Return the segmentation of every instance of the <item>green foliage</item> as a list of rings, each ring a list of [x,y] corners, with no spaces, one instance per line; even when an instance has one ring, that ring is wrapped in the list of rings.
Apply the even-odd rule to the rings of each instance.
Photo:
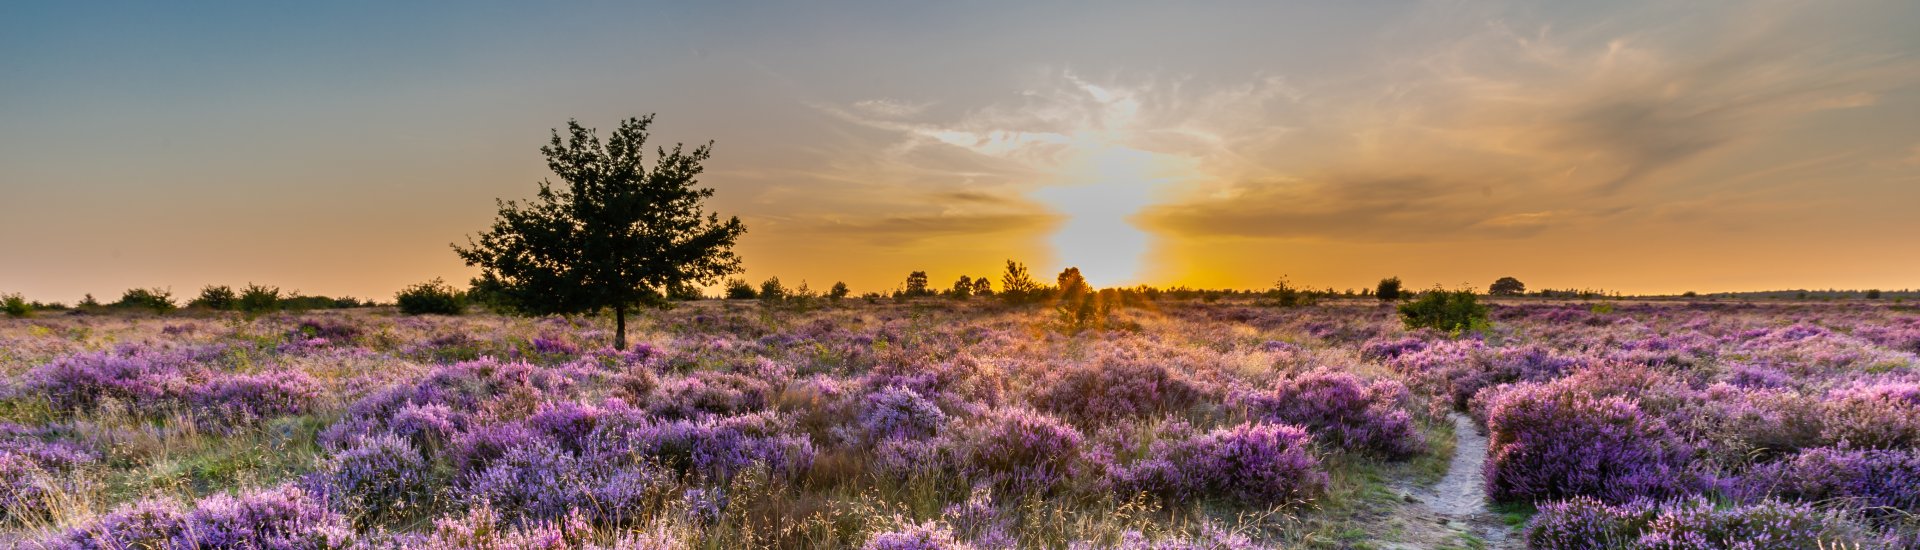
[[[130,289],[124,292],[122,297],[112,305],[117,308],[138,309],[148,309],[158,313],[165,313],[171,311],[177,307],[170,290],[155,288],[153,289]]]
[[[97,308],[102,306],[90,293],[84,295],[84,297],[82,301],[78,303],[77,307],[86,308]]]
[[[1402,299],[1403,290],[1401,281],[1397,276],[1383,279],[1379,282],[1373,294],[1376,299],[1386,302],[1393,302]]]
[[[667,286],[667,299],[674,301],[692,301],[705,299],[706,297],[699,287],[692,284],[682,283],[673,285]]]
[[[1006,269],[1001,279],[1002,282],[1000,296],[1004,302],[1012,304],[1032,303],[1040,300],[1042,293],[1041,285],[1032,278],[1025,265],[1010,259],[1006,263]]]
[[[457,315],[464,312],[466,298],[463,293],[446,284],[443,280],[437,278],[431,281],[410,286],[396,294],[395,302],[401,312],[407,315],[438,314]]]
[[[20,318],[29,317],[32,313],[34,308],[24,299],[22,295],[17,294],[10,294],[0,297],[0,309],[4,309],[5,314],[9,317]]]
[[[932,296],[933,294],[929,287],[929,279],[927,273],[923,271],[912,271],[906,280],[904,294],[908,297]]]
[[[972,280],[969,276],[961,275],[955,282],[948,292],[948,296],[960,300],[966,300],[972,296],[974,286]]]
[[[1079,296],[1092,293],[1092,289],[1077,267],[1067,267],[1057,277],[1057,283],[1056,292],[1060,300],[1065,301],[1072,300]]]
[[[559,188],[543,180],[535,200],[523,205],[513,201],[501,201],[494,226],[467,247],[454,247],[468,265],[482,268],[482,276],[519,310],[535,314],[597,312],[611,307],[616,315],[615,348],[626,349],[625,315],[628,308],[639,306],[667,307],[666,289],[682,284],[706,284],[740,270],[740,261],[731,249],[745,228],[738,218],[706,213],[702,205],[714,190],[698,186],[697,178],[711,154],[711,142],[688,151],[679,143],[670,151],[657,146],[651,168],[645,162],[648,128],[654,119],[650,116],[625,120],[604,142],[591,130],[570,119],[566,138],[554,130],[547,146],[540,148],[550,169],[567,185]]]
[[[249,283],[240,293],[235,306],[241,311],[248,313],[260,313],[280,309],[281,291],[276,287],[270,287]]]
[[[1489,294],[1493,296],[1521,296],[1525,294],[1526,290],[1524,283],[1513,277],[1502,277],[1494,282],[1489,288]]]
[[[836,282],[829,291],[828,296],[833,301],[837,302],[847,297],[850,293],[849,287],[843,282]]]
[[[774,303],[779,302],[787,298],[788,291],[777,276],[766,279],[760,286],[758,296],[761,301],[769,303]]]
[[[1465,332],[1485,330],[1491,326],[1488,320],[1488,307],[1477,302],[1477,298],[1471,290],[1450,291],[1437,287],[1420,295],[1413,301],[1399,306],[1403,321],[1408,328],[1430,328],[1457,335]]]
[[[1602,302],[1593,304],[1588,308],[1592,313],[1599,314],[1610,314],[1614,312],[1616,307],[1611,303]]]
[[[758,294],[756,290],[750,284],[744,280],[735,278],[726,281],[725,292],[725,298],[729,300],[748,300],[755,299]]]
[[[1866,299],[1875,300],[1880,299],[1882,295],[1881,290],[1877,289],[1871,289],[1866,292]]]
[[[188,306],[219,311],[234,310],[237,306],[237,295],[231,287],[223,285],[208,285],[202,289],[198,297],[189,302]]]
[[[1271,288],[1256,299],[1256,304],[1268,307],[1281,307],[1285,308],[1311,305],[1314,301],[1313,296],[1307,292],[1292,287],[1286,277],[1282,276]]]
[[[990,280],[983,276],[974,279],[970,294],[977,296],[992,296],[994,293]]]

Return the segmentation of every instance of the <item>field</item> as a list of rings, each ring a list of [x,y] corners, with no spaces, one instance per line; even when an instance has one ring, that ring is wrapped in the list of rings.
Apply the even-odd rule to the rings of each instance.
[[[1231,301],[1163,300],[1117,310],[1101,330],[1066,330],[1052,308],[932,299],[790,307],[719,301],[696,302],[631,320],[632,349],[614,352],[607,317],[402,316],[387,308],[248,316],[212,313],[52,315],[0,321],[0,544],[28,548],[861,548],[1908,548],[1920,546],[1920,310],[1889,303],[1505,302],[1494,304],[1490,329],[1459,335],[1406,329],[1393,308],[1357,300],[1283,309]]]

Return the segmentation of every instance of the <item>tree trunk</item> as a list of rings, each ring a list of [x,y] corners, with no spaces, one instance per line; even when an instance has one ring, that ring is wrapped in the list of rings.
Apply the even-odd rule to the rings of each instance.
[[[624,306],[615,306],[616,322],[615,341],[614,346],[616,350],[623,351],[627,349],[625,314],[625,310]]]

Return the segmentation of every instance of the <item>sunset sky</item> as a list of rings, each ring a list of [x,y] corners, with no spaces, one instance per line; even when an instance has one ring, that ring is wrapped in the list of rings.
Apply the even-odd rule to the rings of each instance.
[[[741,217],[749,229],[738,247],[751,281],[774,275],[821,290],[842,279],[857,292],[890,290],[917,269],[944,286],[961,274],[996,277],[1005,258],[1024,260],[1044,277],[1075,264],[1095,283],[1264,287],[1283,275],[1310,287],[1359,288],[1394,274],[1416,287],[1476,285],[1510,274],[1537,288],[1602,288],[1632,293],[1800,288],[1920,288],[1920,1],[1688,2],[1266,2],[1126,6],[1116,2],[675,3],[649,7],[593,3],[195,3],[23,2],[0,5],[0,292],[71,302],[88,292],[108,301],[127,287],[168,287],[188,298],[204,284],[264,283],[311,293],[389,300],[399,287],[438,276],[463,283],[472,275],[448,246],[488,227],[496,198],[525,199],[548,174],[537,148],[571,117],[605,132],[624,117],[656,113],[655,142],[717,142],[703,182],[717,191],[709,210]]]

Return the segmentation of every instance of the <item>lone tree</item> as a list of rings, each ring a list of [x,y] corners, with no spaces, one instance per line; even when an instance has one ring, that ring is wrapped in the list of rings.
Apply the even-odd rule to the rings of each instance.
[[[1525,285],[1520,281],[1513,277],[1502,277],[1494,282],[1489,288],[1489,294],[1493,296],[1520,296],[1525,294]]]
[[[523,205],[513,201],[497,201],[500,210],[492,228],[466,247],[454,246],[467,265],[482,267],[481,284],[496,291],[521,311],[534,314],[575,313],[612,309],[616,318],[615,349],[626,349],[625,314],[636,307],[670,307],[666,292],[677,285],[706,284],[740,270],[738,257],[730,250],[745,229],[737,217],[721,218],[703,211],[703,203],[714,191],[696,184],[710,153],[712,141],[686,152],[679,143],[670,151],[658,146],[650,169],[644,159],[652,115],[624,120],[603,144],[595,131],[570,120],[565,138],[555,129],[548,145],[541,148],[550,169],[567,185],[558,188],[544,179],[535,200]]]
[[[1377,285],[1374,295],[1379,301],[1392,302],[1401,299],[1402,291],[1402,282],[1397,276],[1392,278],[1382,279]]]

